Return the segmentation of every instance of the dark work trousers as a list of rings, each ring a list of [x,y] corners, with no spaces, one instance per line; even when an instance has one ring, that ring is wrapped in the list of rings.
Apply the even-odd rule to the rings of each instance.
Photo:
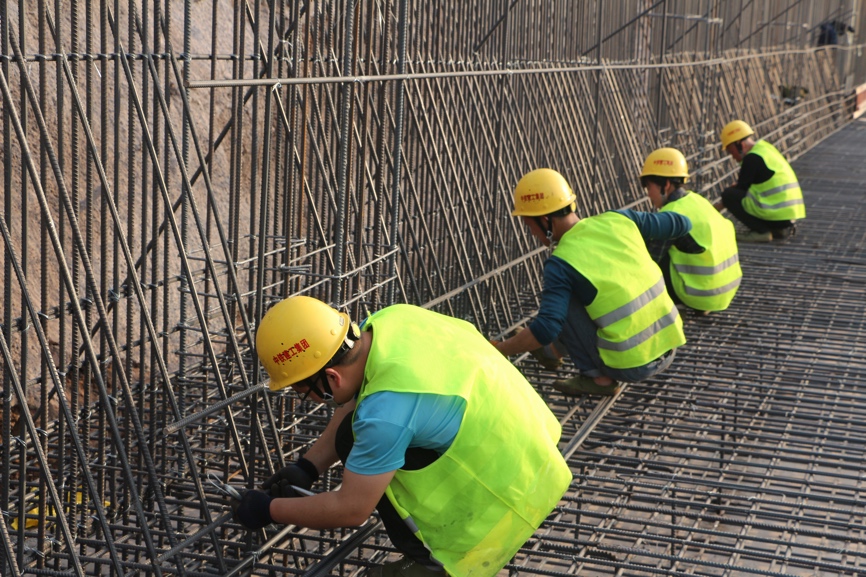
[[[652,258],[658,265],[662,272],[666,287],[669,295],[675,304],[682,304],[682,302],[676,293],[673,287],[670,269],[671,268],[669,251],[673,243],[669,241],[655,240],[646,242],[647,249]]]
[[[442,566],[430,558],[430,553],[420,540],[413,533],[406,524],[387,497],[383,495],[376,507],[386,531],[394,547],[406,556],[420,564],[433,568]],[[352,431],[353,412],[345,417],[338,429],[335,442],[337,454],[344,465],[354,444],[354,437]],[[406,451],[404,470],[417,470],[426,467],[440,456],[437,452],[429,449],[411,448]]]
[[[748,192],[734,187],[728,187],[721,194],[721,200],[725,208],[736,218],[751,230],[760,233],[772,232],[791,227],[793,224],[790,220],[772,221],[762,219],[747,212],[743,206],[742,202]]]
[[[606,366],[601,358],[598,346],[597,327],[590,317],[584,306],[576,297],[571,297],[566,320],[560,334],[557,338],[557,349],[567,351],[574,365],[582,375],[591,377],[606,376],[621,382],[641,382],[667,369],[675,357],[675,348],[647,364],[633,368],[619,369]],[[561,343],[564,349],[558,349]]]
[[[662,271],[668,294],[675,304],[683,304],[681,300],[676,293],[672,283],[670,255],[669,253],[665,253],[658,263],[659,266]]]

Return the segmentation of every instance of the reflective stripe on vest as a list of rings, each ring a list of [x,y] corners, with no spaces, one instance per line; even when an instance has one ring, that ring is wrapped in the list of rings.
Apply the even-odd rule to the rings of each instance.
[[[676,212],[688,217],[692,223],[691,235],[697,244],[704,248],[703,253],[694,254],[682,252],[675,247],[669,248],[671,288],[685,305],[698,310],[712,311],[725,310],[733,299],[740,284],[742,273],[739,262],[734,226],[731,221],[721,215],[704,197],[692,192],[687,193],[661,207],[663,212]]]
[[[602,329],[606,328],[623,319],[637,312],[666,290],[663,279],[660,279],[657,283],[631,301],[609,313],[600,316],[594,319],[595,323]]]
[[[403,520],[409,530],[414,534],[418,533],[420,531],[417,525],[411,515],[412,514],[407,513]]]
[[[709,297],[722,295],[734,289],[738,288],[741,282],[741,277],[739,277],[725,285],[712,289],[697,289],[686,285],[685,288],[686,293],[698,297]]]
[[[363,328],[373,334],[364,372],[364,379],[357,401],[357,408],[376,401],[372,394],[382,391],[460,396],[466,402],[459,433],[447,451],[421,470],[397,470],[385,493],[399,515],[451,577],[493,577],[506,565],[554,508],[571,483],[572,474],[557,446],[562,428],[542,398],[517,369],[469,323],[411,305],[391,305],[369,317]],[[514,442],[514,430],[521,430],[520,443]]]
[[[623,352],[638,346],[653,336],[659,333],[665,328],[674,324],[679,317],[679,313],[675,306],[671,309],[670,314],[664,316],[645,329],[630,338],[620,342],[613,342],[600,337],[598,339],[598,345],[600,349]],[[665,289],[663,280],[655,286],[660,286],[663,292]]]
[[[661,271],[647,252],[645,244],[636,225],[628,217],[616,212],[606,212],[580,221],[564,234],[553,253],[554,257],[564,260],[593,285],[597,292],[595,299],[585,308],[597,327],[597,344],[602,361],[607,367],[623,369],[644,366],[685,342],[682,326],[682,320],[665,288]]]
[[[734,265],[739,263],[738,254],[735,254],[719,264],[711,266],[691,265],[675,263],[674,266],[677,271],[682,274],[709,275],[713,275],[723,271]]]
[[[755,154],[761,157],[769,170],[773,171],[773,176],[767,181],[751,185],[743,202],[743,207],[749,214],[765,220],[774,221],[793,220],[805,218],[806,214],[801,189],[794,172],[790,165],[781,153],[771,144],[764,140],[758,140],[750,150],[748,154]]]
[[[751,198],[755,205],[763,209],[771,210],[784,207],[804,204],[803,198],[796,198],[773,204],[763,202],[762,197],[768,197],[780,192],[800,187],[798,182],[795,182],[786,184],[761,192],[759,196],[750,190],[747,197]]]

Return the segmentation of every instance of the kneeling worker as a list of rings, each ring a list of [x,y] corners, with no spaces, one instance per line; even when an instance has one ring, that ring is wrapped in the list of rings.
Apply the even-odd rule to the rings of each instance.
[[[269,309],[256,330],[257,354],[269,374],[272,391],[291,386],[297,394],[337,406],[331,421],[303,458],[276,473],[263,484],[267,492],[247,490],[236,509],[234,518],[252,530],[274,522],[321,529],[362,525],[376,508],[394,546],[405,555],[400,561],[373,568],[368,576],[494,576],[500,571],[553,510],[573,477],[557,446],[561,433],[560,424],[534,389],[511,363],[490,347],[487,340],[469,323],[410,305],[392,305],[370,316],[360,331],[347,315],[314,298],[294,295]],[[339,458],[345,466],[340,489],[298,498],[291,485],[307,488]]]
[[[672,245],[661,257],[659,263],[669,292],[674,301],[696,310],[705,312],[725,310],[734,298],[742,277],[733,223],[718,212],[708,200],[693,192],[685,190],[682,185],[688,180],[688,167],[686,159],[679,150],[672,148],[662,148],[654,151],[646,158],[640,175],[641,185],[645,188],[653,206],[663,212],[673,212],[687,216],[692,222],[691,236],[704,251],[696,254],[682,251]]]
[[[595,394],[609,396],[618,393],[617,381],[640,382],[666,369],[673,360],[676,348],[685,343],[681,318],[665,287],[662,272],[647,252],[646,241],[675,239],[683,250],[702,251],[688,235],[692,225],[687,217],[671,212],[655,214],[624,209],[579,219],[574,211],[576,197],[564,177],[554,170],[544,168],[532,171],[523,176],[515,188],[513,215],[520,216],[533,236],[548,246],[557,244],[544,266],[541,304],[535,319],[519,333],[506,340],[492,344],[506,356],[533,350],[554,341],[563,347],[580,373],[578,377],[554,382],[554,388],[569,395]]]
[[[795,233],[795,221],[805,218],[806,214],[802,192],[793,169],[781,153],[772,144],[762,139],[755,142],[753,129],[742,120],[734,120],[723,128],[720,136],[722,148],[741,165],[736,185],[725,189],[721,194],[721,198],[714,206],[719,210],[725,208],[749,229],[748,233],[738,236],[738,240],[745,242],[768,242],[787,239]]]

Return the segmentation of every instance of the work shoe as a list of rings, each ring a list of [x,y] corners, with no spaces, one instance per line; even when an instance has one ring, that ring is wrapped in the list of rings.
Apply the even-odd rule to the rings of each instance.
[[[779,229],[776,229],[771,232],[773,240],[785,240],[792,237],[796,235],[796,225],[792,224],[791,226]]]
[[[766,232],[762,233],[750,230],[743,233],[737,234],[736,239],[738,242],[755,243],[768,243],[773,241],[773,234],[770,232]]]
[[[607,386],[596,384],[593,378],[579,375],[568,379],[560,380],[555,381],[551,386],[556,390],[566,395],[573,396],[589,395],[612,396],[618,393],[620,388],[617,382]]]
[[[400,560],[373,567],[367,571],[367,577],[447,577],[447,573],[443,570],[432,569],[409,558],[403,556]]]
[[[552,342],[551,344],[529,351],[530,355],[540,364],[546,369],[551,370],[557,369],[562,363],[562,359]]]

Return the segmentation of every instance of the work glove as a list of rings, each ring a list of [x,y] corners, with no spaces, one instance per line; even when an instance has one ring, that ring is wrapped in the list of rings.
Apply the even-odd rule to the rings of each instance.
[[[292,488],[292,485],[309,490],[318,478],[319,474],[315,466],[308,460],[302,457],[298,461],[279,470],[262,484],[262,489],[267,492],[274,498],[289,498],[301,496]]]
[[[679,238],[674,242],[674,246],[683,253],[694,254],[699,254],[704,252],[706,249],[697,243],[690,233],[684,236]]]
[[[248,490],[241,492],[241,500],[233,499],[231,505],[234,520],[250,530],[258,530],[270,525],[273,521],[269,510],[271,502],[274,499],[266,493],[256,490]]]
[[[530,355],[540,364],[545,368],[549,370],[556,370],[562,363],[562,358],[557,349],[555,348],[553,343],[548,344],[548,345],[529,351]]]

